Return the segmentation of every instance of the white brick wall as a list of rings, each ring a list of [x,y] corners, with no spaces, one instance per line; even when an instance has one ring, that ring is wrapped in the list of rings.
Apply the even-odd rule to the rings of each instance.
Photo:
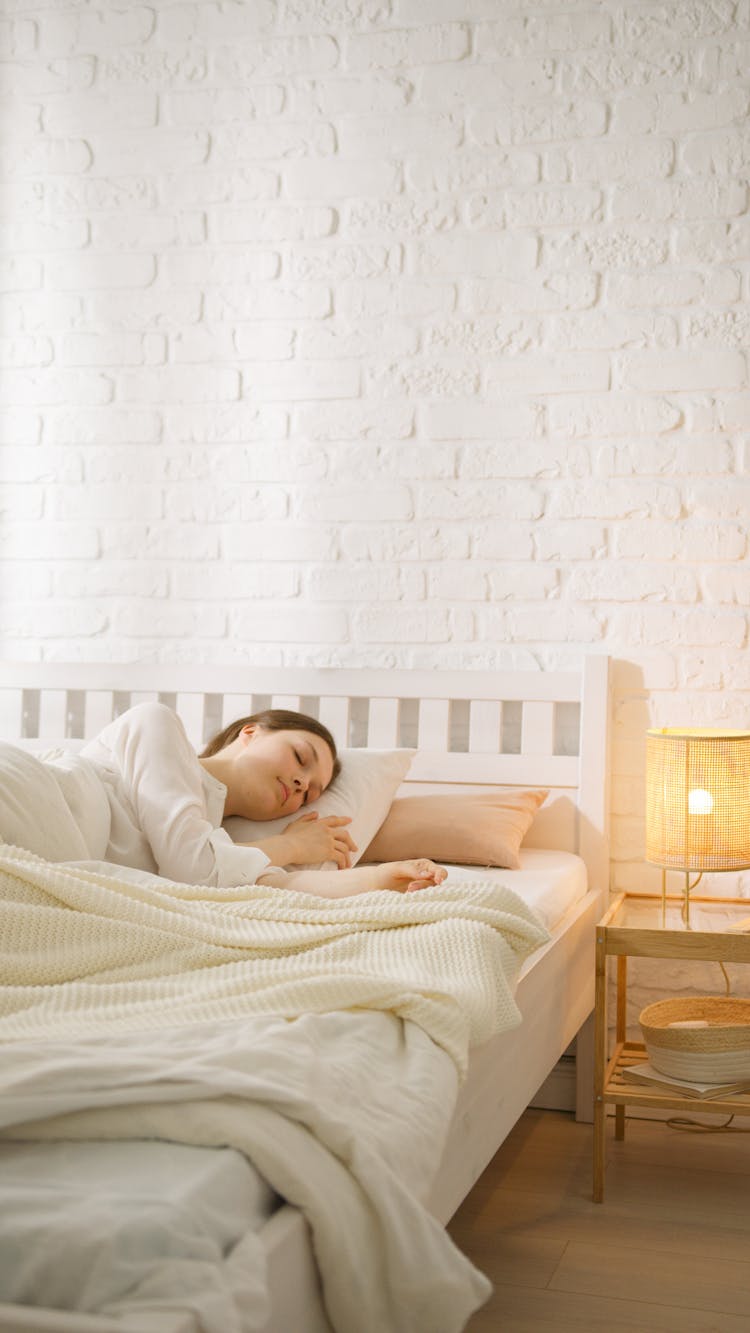
[[[614,884],[657,884],[643,860],[643,734],[648,724],[750,723],[748,620],[750,173],[749,0],[232,0],[5,0],[0,36],[3,419],[0,455],[0,628],[12,657],[476,666],[577,663],[585,650],[615,658]]]

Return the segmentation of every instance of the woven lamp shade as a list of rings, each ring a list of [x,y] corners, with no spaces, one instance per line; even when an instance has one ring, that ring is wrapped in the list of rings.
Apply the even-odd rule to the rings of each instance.
[[[646,856],[648,861],[667,868],[700,871],[731,871],[750,867],[750,732],[706,729],[658,729],[647,732],[647,753]]]

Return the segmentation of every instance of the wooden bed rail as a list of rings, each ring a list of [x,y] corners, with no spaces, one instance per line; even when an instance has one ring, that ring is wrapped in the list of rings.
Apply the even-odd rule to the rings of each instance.
[[[470,673],[382,672],[328,669],[208,668],[84,665],[31,663],[0,666],[0,734],[6,741],[57,738],[88,738],[130,706],[147,699],[161,699],[177,709],[196,744],[234,718],[270,706],[295,708],[320,717],[332,730],[339,744],[389,748],[398,744],[450,752],[573,755],[579,752],[581,678],[575,673]]]

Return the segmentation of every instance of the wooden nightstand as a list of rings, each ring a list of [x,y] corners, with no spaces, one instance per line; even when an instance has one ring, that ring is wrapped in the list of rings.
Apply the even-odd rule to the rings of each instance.
[[[732,924],[750,917],[750,900],[691,897],[689,927],[682,921],[680,897],[667,897],[665,911],[660,897],[622,892],[596,928],[593,1201],[602,1202],[604,1193],[606,1106],[615,1105],[615,1138],[624,1139],[626,1105],[682,1110],[702,1108],[703,1112],[750,1115],[750,1094],[745,1093],[703,1102],[680,1094],[624,1082],[621,1068],[647,1058],[643,1043],[626,1041],[627,957],[671,958],[750,963],[750,933],[731,930]],[[617,957],[616,1018],[615,1048],[608,1059],[607,988],[608,958]]]

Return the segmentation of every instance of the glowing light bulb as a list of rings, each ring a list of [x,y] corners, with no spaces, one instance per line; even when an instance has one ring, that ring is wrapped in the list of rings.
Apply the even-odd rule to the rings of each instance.
[[[711,793],[707,790],[698,788],[691,790],[688,794],[688,812],[692,815],[708,815],[712,813],[714,804],[714,799]]]

